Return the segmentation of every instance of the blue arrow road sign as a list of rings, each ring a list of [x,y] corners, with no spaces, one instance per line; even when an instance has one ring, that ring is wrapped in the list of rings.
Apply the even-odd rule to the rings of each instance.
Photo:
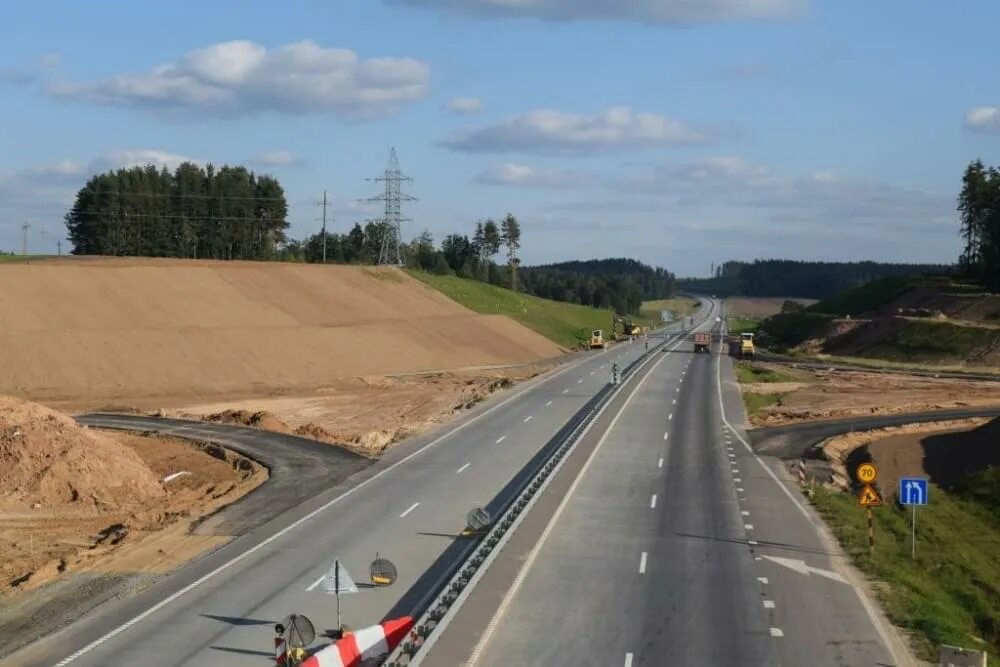
[[[924,505],[928,504],[928,481],[926,478],[908,477],[904,477],[899,479],[899,499],[901,504],[906,505]]]

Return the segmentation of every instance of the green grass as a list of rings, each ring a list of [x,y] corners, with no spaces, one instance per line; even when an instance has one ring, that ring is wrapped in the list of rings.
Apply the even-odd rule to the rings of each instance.
[[[753,415],[762,410],[772,405],[781,405],[783,395],[779,393],[767,393],[743,392],[742,396],[748,415]]]
[[[742,317],[736,316],[731,316],[727,318],[727,327],[730,334],[737,335],[744,333],[756,333],[760,327],[762,320],[757,318]]]
[[[583,341],[588,340],[592,329],[601,329],[608,335],[611,323],[611,311],[543,299],[477,281],[450,276],[441,276],[414,270],[407,270],[408,274],[442,293],[462,305],[478,313],[507,315],[544,336],[565,347],[574,347]]]
[[[747,362],[737,362],[734,367],[738,381],[745,384],[756,383],[771,383],[794,382],[795,378],[789,374],[779,371],[762,368]]]
[[[958,325],[945,321],[914,319],[905,319],[900,329],[875,345],[860,351],[865,356],[871,356],[894,361],[931,361],[942,362],[966,360],[976,352],[990,345],[1000,334],[995,328]]]
[[[0,253],[0,263],[12,263],[25,262],[33,260],[44,259],[55,257],[54,255],[30,255],[8,254]]]
[[[868,553],[865,514],[857,505],[854,496],[842,492],[818,489],[812,501],[855,563],[872,579],[883,607],[891,620],[912,635],[919,657],[930,660],[935,657],[937,644],[948,644],[989,651],[992,665],[1000,658],[1000,555],[1000,526],[996,514],[996,504],[1000,494],[1000,476],[995,469],[971,476],[952,493],[932,485],[929,505],[917,510],[917,560],[910,558],[910,513],[896,505],[893,498],[885,497],[887,505],[875,509],[875,550],[873,556]],[[984,504],[980,498],[988,498],[992,504]]]
[[[664,310],[672,310],[676,320],[691,315],[697,310],[698,304],[696,300],[688,298],[679,297],[672,299],[664,299],[648,301],[643,302],[640,311],[640,315],[646,319],[658,323],[661,319],[661,312]]]
[[[818,302],[807,308],[807,312],[831,314],[841,317],[849,315],[856,316],[875,310],[896,298],[908,290],[913,284],[913,278],[885,278],[867,283]]]

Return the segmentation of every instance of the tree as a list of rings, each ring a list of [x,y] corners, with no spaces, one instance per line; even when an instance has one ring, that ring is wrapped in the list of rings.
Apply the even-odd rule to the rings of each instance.
[[[495,221],[488,219],[483,225],[483,246],[487,260],[492,262],[492,258],[498,254],[502,243],[499,228]]]
[[[434,264],[430,271],[437,275],[451,275],[454,273],[447,261],[442,253],[438,252],[433,256],[435,257]]]
[[[424,230],[420,235],[411,242],[411,252],[413,257],[413,261],[416,267],[426,271],[430,271],[435,268],[437,261],[437,252],[434,245],[433,238],[428,230]]]
[[[269,176],[258,176],[243,167],[225,166],[218,170],[210,164],[203,167],[185,161],[172,172],[152,165],[122,169],[92,176],[78,192],[65,221],[74,254],[193,257],[208,257],[220,259],[275,259],[288,227],[286,202],[283,190],[277,180]]]
[[[518,261],[517,254],[520,248],[520,244],[521,232],[519,223],[513,215],[508,213],[501,223],[501,239],[507,250],[511,289],[517,290],[517,271]]]
[[[441,247],[441,251],[452,270],[458,272],[471,260],[475,260],[473,245],[466,236],[455,234],[451,234],[442,241]]]
[[[363,260],[366,241],[365,233],[360,224],[357,222],[348,234],[347,243],[345,247],[345,260],[350,263],[357,263]]]

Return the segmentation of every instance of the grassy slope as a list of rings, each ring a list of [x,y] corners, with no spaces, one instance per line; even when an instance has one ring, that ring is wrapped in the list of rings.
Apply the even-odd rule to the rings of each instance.
[[[727,329],[730,335],[738,335],[745,332],[756,333],[760,327],[762,320],[756,318],[729,316],[727,319]]]
[[[674,317],[678,319],[690,315],[696,311],[698,302],[693,299],[679,297],[672,299],[663,299],[643,302],[640,312],[643,318],[656,322],[660,321],[662,310],[673,310]]]
[[[55,257],[54,255],[20,255],[0,254],[0,263],[7,262],[11,263],[22,262],[27,262],[32,260],[45,259]]]
[[[813,502],[855,563],[872,579],[883,607],[893,622],[913,635],[915,645],[921,657],[931,660],[939,643],[989,650],[993,660],[1000,658],[1000,558],[1000,523],[996,511],[997,500],[1000,496],[1000,471],[995,469],[969,477],[963,488],[949,493],[935,486],[930,492],[930,504],[917,510],[917,560],[910,557],[910,513],[895,505],[894,498],[886,497],[887,505],[874,510],[875,526],[875,554],[868,555],[865,514],[857,505],[855,497],[842,492],[817,489]]]
[[[565,347],[574,347],[582,340],[589,338],[590,330],[601,329],[608,333],[611,322],[610,311],[543,299],[480,282],[451,276],[441,276],[410,270],[409,274],[477,313],[506,315]]]
[[[739,384],[790,382],[795,380],[790,375],[777,371],[767,370],[746,362],[737,362],[734,367]],[[748,416],[752,416],[761,410],[772,405],[781,404],[784,394],[780,393],[761,393],[745,391],[741,387],[741,394]]]

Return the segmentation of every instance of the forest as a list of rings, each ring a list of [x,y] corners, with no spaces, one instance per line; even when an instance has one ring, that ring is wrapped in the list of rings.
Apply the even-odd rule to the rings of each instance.
[[[716,268],[715,276],[710,279],[681,279],[678,283],[679,289],[691,292],[724,296],[787,297],[822,299],[877,279],[925,274],[930,275],[948,273],[952,268],[946,265],[882,263],[869,261],[855,262],[816,262],[769,259],[750,262],[728,261]]]
[[[959,261],[960,270],[966,275],[977,280],[991,290],[1000,290],[1000,171],[995,167],[986,167],[979,159],[968,165],[963,176],[961,189],[958,199],[958,208],[960,215],[960,232],[965,246]]]

